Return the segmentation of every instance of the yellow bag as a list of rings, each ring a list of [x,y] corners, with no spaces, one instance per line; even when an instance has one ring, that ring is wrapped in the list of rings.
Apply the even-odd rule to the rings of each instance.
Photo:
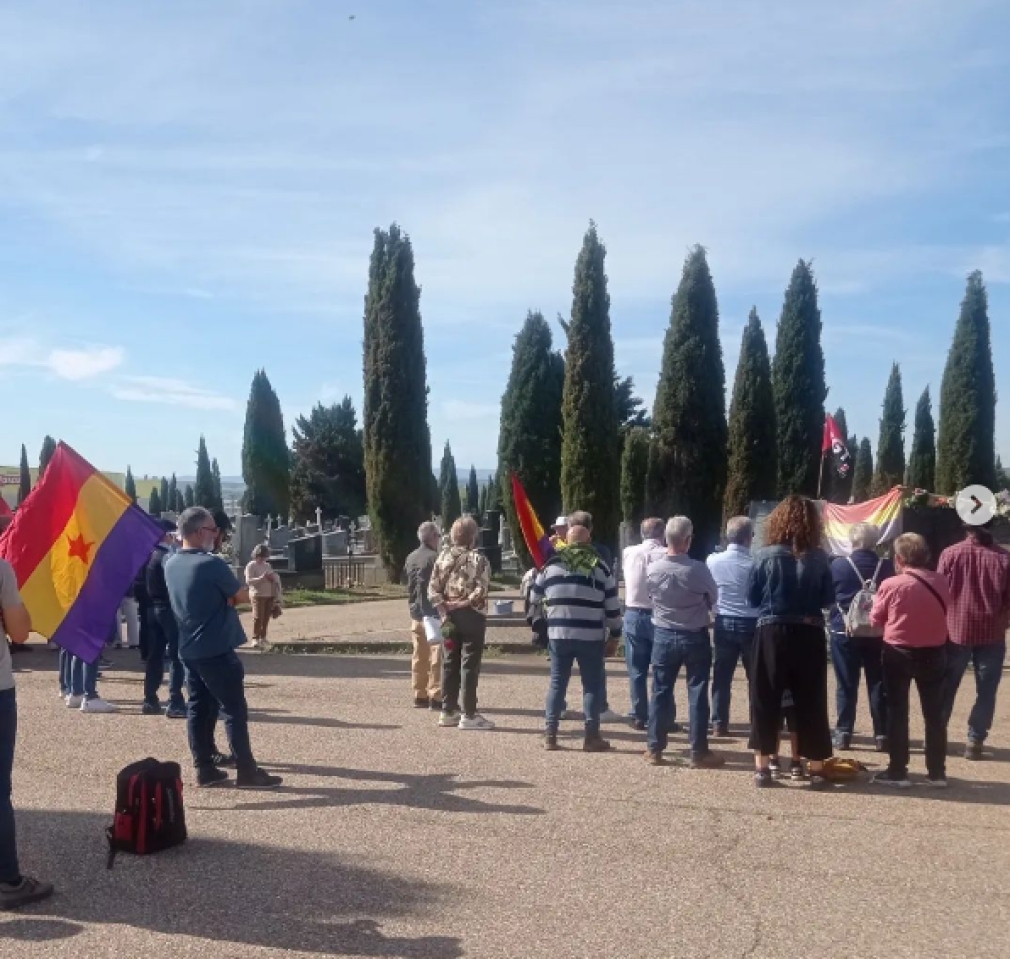
[[[830,782],[849,782],[855,780],[861,772],[866,771],[867,767],[856,759],[837,757],[832,757],[824,761],[821,775]]]

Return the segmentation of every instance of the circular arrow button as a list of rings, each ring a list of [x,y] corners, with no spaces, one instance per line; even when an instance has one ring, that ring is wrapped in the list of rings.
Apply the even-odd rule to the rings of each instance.
[[[959,492],[956,497],[955,508],[962,521],[971,525],[983,525],[992,519],[996,511],[996,500],[993,492],[984,486],[976,484],[967,487]]]

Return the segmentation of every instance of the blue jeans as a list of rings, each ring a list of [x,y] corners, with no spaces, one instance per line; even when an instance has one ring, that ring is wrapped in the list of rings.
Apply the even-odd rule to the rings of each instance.
[[[73,656],[66,650],[61,648],[59,652],[59,681],[61,694],[65,697],[71,694],[72,680],[72,666]]]
[[[629,675],[631,707],[633,717],[643,723],[647,723],[649,710],[648,687],[648,678],[652,655],[654,634],[651,610],[628,608],[624,616],[624,628],[625,656]]]
[[[76,656],[72,656],[70,665],[71,695],[82,696],[87,700],[97,698],[98,661],[88,664]]]
[[[849,735],[853,733],[856,715],[861,672],[865,673],[874,736],[885,736],[887,729],[887,709],[882,666],[883,638],[861,637],[850,637],[842,633],[831,631],[831,655],[837,682],[836,697],[837,720],[835,728],[837,732]]]
[[[1006,642],[970,647],[948,642],[946,666],[944,681],[944,724],[949,724],[957,693],[968,664],[972,663],[975,675],[976,699],[968,719],[968,741],[980,744],[986,740],[993,721],[996,704],[997,691],[1000,683],[1006,652]]]
[[[745,675],[750,682],[752,648],[756,625],[756,618],[717,616],[713,635],[714,657],[711,686],[712,692],[712,725],[717,726],[727,726],[729,722],[732,681],[738,661],[742,659]]]
[[[710,717],[709,684],[712,661],[712,650],[707,629],[693,632],[668,629],[655,625],[652,662],[653,676],[653,695],[650,707],[648,727],[648,747],[651,752],[661,752],[667,748],[669,729],[673,719],[673,687],[681,667],[685,667],[689,697],[690,743],[692,755],[703,755],[709,752],[708,739],[708,725]]]
[[[205,659],[187,660],[185,664],[189,697],[187,722],[189,742],[195,766],[198,771],[208,770],[213,767],[214,739],[214,728],[219,710],[223,715],[228,739],[240,773],[253,772],[256,766],[251,747],[248,725],[248,711],[244,690],[244,668],[236,653],[232,651],[222,655]]]
[[[602,702],[603,677],[605,672],[605,644],[602,640],[550,640],[551,677],[546,707],[545,732],[557,733],[561,715],[565,707],[565,698],[574,663],[578,662],[582,684],[586,735],[595,735],[599,733]]]
[[[16,697],[14,688],[0,691],[0,883],[17,883],[21,879],[17,854],[15,823],[12,801],[12,774],[15,750],[17,721]]]
[[[169,659],[169,707],[184,708],[185,702],[182,693],[185,671],[178,652],[179,643],[178,626],[171,608],[163,606],[152,606],[149,611],[149,641],[144,686],[144,701],[155,706],[159,704],[159,690],[163,681],[166,651]]]

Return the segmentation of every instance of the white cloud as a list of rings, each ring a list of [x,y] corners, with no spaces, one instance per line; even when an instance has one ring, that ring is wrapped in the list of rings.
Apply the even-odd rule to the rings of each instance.
[[[125,351],[120,347],[91,346],[74,349],[47,349],[34,339],[27,337],[18,337],[0,341],[0,366],[18,366],[45,369],[62,379],[73,381],[84,381],[96,378],[117,368],[125,361]]]
[[[214,392],[179,379],[148,376],[124,376],[111,390],[112,395],[118,399],[130,402],[156,403],[205,410],[237,411],[240,404],[234,399]]]

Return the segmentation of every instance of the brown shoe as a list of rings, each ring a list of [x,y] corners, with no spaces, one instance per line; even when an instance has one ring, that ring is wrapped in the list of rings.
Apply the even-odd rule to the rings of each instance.
[[[429,706],[429,701],[427,697],[415,697],[413,704],[415,708],[422,709],[427,709]]]
[[[544,749],[547,751],[557,751],[559,748],[557,740],[557,735],[548,733],[544,738]]]
[[[701,754],[696,754],[692,755],[690,763],[690,768],[696,769],[721,767],[725,761],[723,756],[712,751]]]
[[[595,736],[586,736],[583,745],[583,751],[586,752],[598,753],[608,751],[612,748],[610,742],[597,735]]]
[[[654,766],[661,766],[665,765],[665,761],[662,752],[653,752],[648,750],[644,753],[644,757],[647,763]]]

